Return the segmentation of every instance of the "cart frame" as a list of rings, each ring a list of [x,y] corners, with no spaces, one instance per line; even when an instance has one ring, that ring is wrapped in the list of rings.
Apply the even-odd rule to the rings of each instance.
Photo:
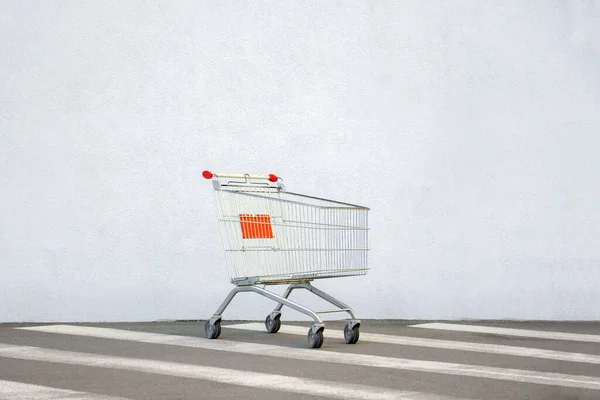
[[[326,208],[335,213],[336,209],[357,211],[364,215],[364,219],[356,219],[324,225],[326,230],[346,230],[361,236],[341,242],[336,232],[335,244],[338,248],[324,249],[291,249],[289,251],[310,253],[320,251],[332,253],[341,252],[361,255],[351,268],[342,268],[342,262],[354,259],[339,256],[340,260],[336,268],[322,271],[279,273],[268,275],[248,276],[240,272],[239,265],[228,266],[231,283],[235,285],[212,316],[205,324],[205,336],[211,340],[220,337],[222,315],[235,296],[242,292],[253,292],[276,302],[277,306],[265,319],[266,330],[270,333],[276,333],[281,325],[281,310],[285,305],[312,318],[314,322],[308,332],[308,341],[311,348],[319,348],[323,343],[323,335],[325,324],[319,314],[343,312],[348,313],[350,318],[344,329],[345,342],[352,345],[358,341],[361,322],[351,307],[310,284],[313,279],[347,276],[363,275],[367,273],[366,260],[367,248],[349,248],[347,244],[359,242],[366,245],[368,230],[366,217],[369,208],[317,197],[286,192],[281,179],[275,175],[226,174],[203,171],[203,178],[212,179],[218,208],[220,200],[219,194],[225,192],[229,195],[242,196],[249,196],[258,201],[268,200],[279,203],[284,202],[290,206],[304,206]],[[270,229],[294,227],[304,231],[318,225],[312,222],[303,222],[304,226],[298,227],[287,222],[271,227],[272,223],[267,217],[252,217],[252,214],[239,214],[239,219],[226,216],[218,209],[221,231],[221,235],[226,252],[238,252],[243,265],[242,254],[266,250],[268,256],[275,253],[276,248],[262,249],[266,246],[247,246],[239,245],[246,239],[254,240],[262,243],[260,238],[272,239],[274,235]],[[335,309],[315,311],[289,299],[290,294],[297,289],[305,289],[336,307]],[[241,226],[243,240],[239,241],[239,231],[234,241],[230,236],[229,241],[235,245],[228,250],[226,236],[231,234],[223,229],[224,223],[227,228],[231,223],[237,227]],[[282,193],[320,204],[326,201],[327,207],[281,198]],[[274,285],[288,285],[283,295],[278,295],[265,288]],[[233,201],[237,212],[238,200]],[[316,262],[325,256],[317,257]],[[329,257],[328,261],[338,259]],[[264,189],[270,196],[265,196]],[[296,262],[295,258],[287,259]],[[348,228],[351,223],[355,224]]]

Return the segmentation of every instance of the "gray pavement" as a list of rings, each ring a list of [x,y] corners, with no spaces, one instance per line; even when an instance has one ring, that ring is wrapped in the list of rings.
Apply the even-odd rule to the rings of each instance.
[[[600,323],[454,321],[446,325],[429,325],[432,321],[362,321],[360,341],[355,345],[347,345],[341,337],[344,321],[327,322],[322,349],[308,349],[306,335],[310,322],[290,322],[283,320],[281,332],[268,335],[260,325],[246,321],[224,321],[221,337],[215,340],[204,339],[203,321],[139,323],[75,324],[0,324],[0,399],[50,398],[127,399],[211,399],[256,398],[264,399],[337,398],[399,398],[424,400],[438,398],[497,399],[600,399]],[[48,394],[49,388],[73,391]],[[462,329],[480,329],[493,328],[485,332],[469,332]],[[20,388],[19,384],[37,385]]]

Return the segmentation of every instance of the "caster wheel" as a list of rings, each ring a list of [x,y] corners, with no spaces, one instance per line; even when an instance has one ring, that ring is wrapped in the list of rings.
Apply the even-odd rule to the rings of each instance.
[[[354,344],[358,342],[359,336],[359,330],[360,324],[356,324],[352,325],[353,324],[349,323],[345,326],[344,333],[345,342],[348,344]]]
[[[277,315],[274,319],[272,318],[270,313],[270,315],[268,315],[265,321],[265,325],[266,329],[269,333],[274,333],[278,332],[281,326],[281,324],[280,315]]]
[[[221,333],[221,321],[220,319],[212,323],[211,320],[207,320],[205,326],[205,334],[206,338],[211,339],[215,339],[219,337]]]
[[[322,345],[324,340],[323,335],[324,328],[318,328],[315,332],[315,329],[311,327],[309,330],[308,335],[308,342],[310,347],[313,348],[320,348]]]

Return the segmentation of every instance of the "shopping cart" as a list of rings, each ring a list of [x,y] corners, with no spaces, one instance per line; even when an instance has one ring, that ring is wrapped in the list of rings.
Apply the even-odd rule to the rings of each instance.
[[[360,321],[349,306],[311,285],[311,281],[318,279],[363,275],[367,274],[368,232],[368,208],[340,202],[285,191],[282,180],[274,175],[224,174],[204,171],[202,177],[213,180],[216,207],[230,280],[235,286],[211,318],[205,324],[206,338],[217,339],[221,332],[222,314],[235,295],[240,292],[254,292],[277,302],[275,309],[266,317],[265,324],[267,332],[276,333],[280,328],[282,307],[287,306],[311,317],[315,321],[308,332],[308,343],[313,348],[320,348],[323,342],[324,323],[318,314],[338,312],[346,312],[351,316],[344,330],[345,343],[352,344],[358,342]],[[337,307],[332,310],[314,311],[288,299],[291,292],[296,289],[306,289]],[[266,285],[289,285],[282,296],[266,290]]]

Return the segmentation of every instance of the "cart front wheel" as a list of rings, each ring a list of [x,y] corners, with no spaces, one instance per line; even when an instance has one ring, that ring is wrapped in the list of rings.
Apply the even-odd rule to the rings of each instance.
[[[323,334],[324,328],[320,328],[316,329],[312,326],[309,330],[308,335],[308,342],[311,348],[319,348],[322,346],[324,339]]]
[[[221,333],[221,320],[218,320],[213,323],[211,320],[207,320],[205,326],[205,334],[206,338],[211,339],[215,339],[219,337]]]
[[[278,315],[274,318],[273,319],[271,315],[272,314],[268,315],[265,321],[265,325],[266,329],[269,333],[276,333],[280,330],[281,324],[280,315]]]
[[[350,321],[345,327],[344,331],[344,335],[345,341],[348,344],[354,344],[358,342],[359,336],[359,330],[360,324],[352,324]]]

